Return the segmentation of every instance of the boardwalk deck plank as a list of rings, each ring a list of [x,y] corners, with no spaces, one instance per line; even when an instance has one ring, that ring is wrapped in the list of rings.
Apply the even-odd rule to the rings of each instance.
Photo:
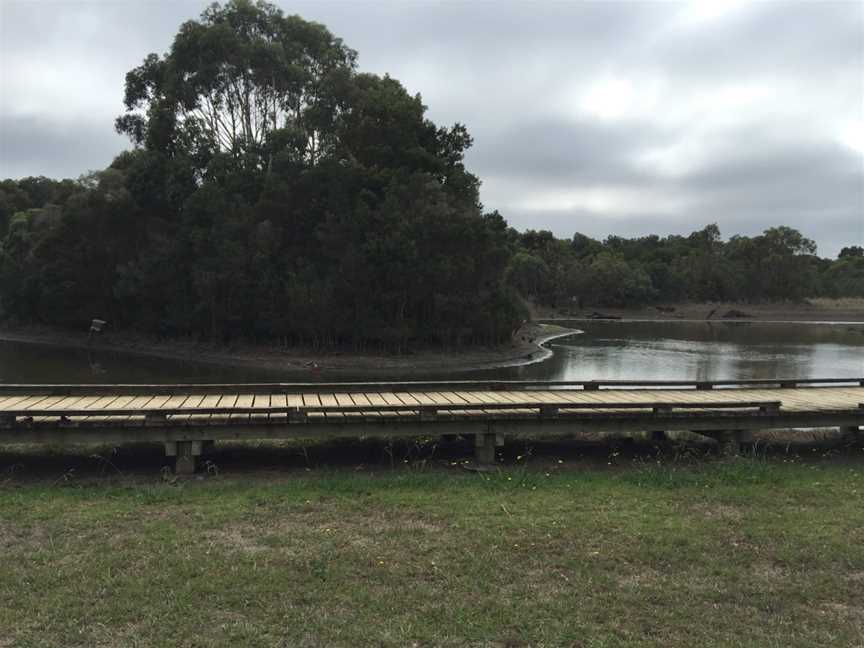
[[[96,396],[78,396],[76,397],[69,397],[51,406],[51,409],[61,412],[72,408],[79,409],[89,409],[88,407],[100,398]],[[47,420],[55,420],[57,417],[39,416],[33,416],[33,423],[41,423]],[[74,423],[79,423],[82,417],[67,417],[67,420]]]
[[[222,396],[219,394],[209,394],[203,396],[198,406],[202,408],[208,408],[217,407]],[[189,415],[188,422],[200,425],[208,425],[213,415],[208,413],[209,414],[193,414]]]
[[[102,409],[106,409],[110,407],[114,407],[116,403],[122,401],[125,397],[114,394],[112,395],[97,397],[97,400],[94,401],[86,408],[97,412]],[[95,416],[84,416],[77,419],[79,423],[92,423],[105,418],[97,415]]]
[[[254,404],[255,394],[247,393],[243,394],[238,394],[234,407],[239,408],[251,408]],[[233,413],[228,416],[232,423],[236,423],[240,421],[247,422],[250,420],[250,414],[246,413]]]
[[[294,393],[276,387],[263,391],[240,385],[226,386],[224,393],[193,386],[173,386],[158,394],[123,393],[121,385],[113,395],[102,387],[92,393],[80,390],[56,390],[53,396],[48,386],[34,388],[34,392],[3,395],[0,385],[0,412],[16,413],[20,420],[5,419],[6,425],[31,423],[43,429],[52,425],[73,426],[161,426],[171,426],[284,424],[288,422],[287,408],[326,407],[327,411],[308,412],[309,422],[380,422],[395,419],[406,422],[444,420],[474,422],[541,416],[541,405],[554,405],[552,414],[582,417],[626,414],[630,417],[646,415],[646,425],[653,419],[652,404],[669,404],[676,416],[707,416],[712,408],[720,412],[719,404],[751,402],[748,408],[721,408],[724,416],[753,416],[753,403],[780,402],[780,413],[814,415],[856,411],[859,403],[864,402],[864,387],[847,385],[831,386],[780,387],[767,383],[708,390],[689,388],[603,389],[597,390],[504,388],[493,390],[489,383],[468,384],[463,388],[404,385],[405,390],[392,383],[393,391],[342,389],[316,391],[312,384]],[[237,412],[237,407],[261,411]],[[536,403],[538,407],[527,407],[525,403]]]
[[[308,394],[302,394],[301,397],[304,406],[318,406],[323,405],[318,393],[310,393]],[[321,412],[312,412],[307,415],[311,419],[316,419],[320,420],[325,419],[325,414]]]
[[[362,416],[376,420],[380,418],[380,414],[374,407],[367,395],[363,393],[354,393],[349,395],[350,401],[356,406],[370,407],[368,408],[370,409],[361,411]]]
[[[254,394],[253,402],[250,406],[257,409],[266,410],[261,413],[253,413],[249,415],[251,422],[265,422],[269,420],[270,413],[265,411],[271,407],[271,396],[268,392],[264,394]]]
[[[236,406],[240,394],[228,393],[219,395],[219,400],[216,406],[221,409],[225,409],[226,413],[211,414],[209,421],[210,425],[218,425],[228,423],[231,421],[231,414],[226,411]]]
[[[303,407],[304,403],[302,395],[298,394],[292,394],[288,393],[290,394],[286,394],[287,407]]]
[[[288,406],[286,393],[270,393],[270,401],[271,407],[286,407]],[[268,416],[268,422],[275,423],[284,423],[287,419],[287,413],[270,413]]]
[[[365,395],[370,402],[374,405],[385,406],[391,404],[381,393],[366,393]],[[381,418],[392,418],[399,416],[396,412],[384,410],[377,410]]]
[[[109,407],[119,409],[127,407],[131,402],[135,400],[135,397],[128,395],[119,395],[121,396],[112,397],[110,401],[106,403],[102,403],[100,409],[106,409]],[[113,421],[117,417],[112,417],[98,414],[99,409],[93,407],[94,414],[87,417],[82,422],[89,424],[93,424],[98,425],[107,423]]]
[[[189,394],[178,407],[181,409],[191,410],[189,414],[172,414],[167,416],[167,420],[173,424],[178,424],[187,425],[192,418],[191,411],[199,407],[205,396],[201,394]],[[170,401],[163,409],[167,409],[171,407]]]
[[[334,407],[339,405],[338,401],[333,393],[319,393],[318,396],[322,406]],[[332,421],[337,423],[341,423],[345,421],[345,415],[340,412],[326,412],[325,417],[328,422]]]

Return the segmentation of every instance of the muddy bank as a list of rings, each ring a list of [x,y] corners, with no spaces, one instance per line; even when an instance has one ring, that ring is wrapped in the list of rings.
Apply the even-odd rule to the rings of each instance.
[[[279,372],[291,375],[305,375],[315,381],[325,374],[329,377],[361,373],[370,375],[409,376],[429,373],[473,371],[531,364],[549,358],[553,353],[542,345],[550,340],[581,332],[554,324],[529,323],[516,332],[510,344],[494,347],[471,347],[445,351],[430,349],[399,355],[332,351],[319,351],[271,346],[242,344],[222,346],[185,341],[161,341],[139,335],[105,332],[91,339],[84,333],[79,334],[45,327],[0,327],[0,341],[47,345],[133,354],[166,359]]]
[[[730,302],[720,303],[674,303],[631,308],[590,308],[538,309],[534,316],[538,319],[547,320],[562,319],[566,320],[589,319],[608,316],[614,319],[641,320],[755,321],[766,322],[864,322],[864,299],[816,299],[798,303],[774,303],[746,304]]]

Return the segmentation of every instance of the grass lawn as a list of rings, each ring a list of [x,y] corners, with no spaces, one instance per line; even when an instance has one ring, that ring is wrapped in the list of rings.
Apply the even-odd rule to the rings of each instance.
[[[187,480],[166,479],[158,470],[98,476],[29,475],[26,467],[11,471],[9,453],[0,456],[0,644],[0,646],[410,646],[826,646],[864,646],[864,453],[858,452],[805,460],[787,455],[723,461],[605,457],[601,459],[512,459],[496,473],[471,473],[449,465],[313,469],[224,471]]]

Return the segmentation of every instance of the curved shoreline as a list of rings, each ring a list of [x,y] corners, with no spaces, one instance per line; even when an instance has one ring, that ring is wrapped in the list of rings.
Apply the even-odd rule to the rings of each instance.
[[[135,355],[173,361],[252,370],[320,380],[323,375],[373,375],[412,376],[424,374],[462,373],[525,366],[545,361],[555,353],[543,345],[559,338],[584,332],[552,324],[531,322],[517,337],[529,337],[531,341],[504,347],[445,351],[429,350],[403,355],[367,354],[334,351],[317,353],[309,350],[248,345],[232,348],[218,347],[182,341],[159,342],[148,339],[117,334],[120,339],[91,343],[86,335],[46,328],[14,329],[0,329],[0,343],[5,342],[58,347],[68,349]]]
[[[536,364],[544,361],[554,356],[554,351],[545,346],[545,344],[554,340],[575,335],[581,335],[585,332],[580,329],[568,329],[567,331],[557,332],[548,334],[537,339],[534,343],[538,348],[528,357],[522,360],[518,360],[508,361],[498,366],[486,367],[490,369],[497,368],[518,367]]]

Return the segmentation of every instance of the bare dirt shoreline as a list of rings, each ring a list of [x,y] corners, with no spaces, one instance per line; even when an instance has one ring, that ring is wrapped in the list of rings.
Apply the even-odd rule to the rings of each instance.
[[[228,347],[185,341],[161,341],[138,335],[106,332],[90,341],[86,333],[80,334],[48,327],[0,327],[0,341],[59,346],[70,348],[89,348],[100,351],[127,353],[160,358],[287,373],[293,375],[308,375],[310,380],[320,379],[322,373],[332,376],[341,374],[398,375],[405,376],[454,371],[472,371],[530,364],[547,359],[553,352],[541,345],[553,339],[580,333],[577,329],[566,328],[555,324],[527,323],[514,336],[513,341],[507,345],[444,351],[424,350],[402,355],[326,351],[320,352],[274,346],[240,344]]]
[[[563,320],[593,319],[595,314],[606,315],[629,320],[648,320],[743,321],[766,322],[818,322],[859,323],[864,322],[864,299],[815,299],[802,303],[772,303],[752,304],[730,303],[690,303],[630,308],[599,308],[540,310],[535,313],[535,319],[546,321]]]

